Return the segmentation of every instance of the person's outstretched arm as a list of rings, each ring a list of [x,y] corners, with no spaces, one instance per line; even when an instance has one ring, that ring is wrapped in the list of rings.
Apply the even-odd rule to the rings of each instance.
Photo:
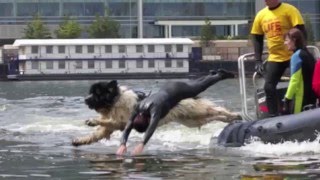
[[[126,153],[127,149],[126,144],[127,141],[131,131],[133,127],[133,122],[136,117],[138,114],[137,108],[136,107],[130,118],[123,132],[120,142],[121,143],[119,148],[118,149],[116,153],[118,155],[124,155],[122,154]],[[135,106],[138,107],[138,106],[139,105]]]

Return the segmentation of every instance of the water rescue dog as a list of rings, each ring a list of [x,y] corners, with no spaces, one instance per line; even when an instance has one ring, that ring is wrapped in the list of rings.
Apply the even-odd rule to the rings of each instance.
[[[91,86],[88,97],[86,97],[85,102],[91,110],[92,108],[101,115],[97,118],[86,120],[85,124],[89,126],[99,126],[93,134],[83,137],[76,138],[71,142],[75,146],[89,144],[96,142],[104,138],[109,139],[111,134],[115,131],[119,130],[123,131],[129,119],[137,104],[146,97],[143,93],[136,92],[124,86],[119,86],[116,80],[113,80],[109,82],[97,82]],[[177,122],[188,127],[199,127],[212,121],[217,121],[230,122],[234,120],[239,120],[241,117],[236,113],[229,111],[223,107],[218,106],[211,101],[204,98],[195,97],[181,100],[178,104],[172,108],[169,112],[158,124],[161,125],[171,122]],[[226,78],[222,78],[221,80]]]

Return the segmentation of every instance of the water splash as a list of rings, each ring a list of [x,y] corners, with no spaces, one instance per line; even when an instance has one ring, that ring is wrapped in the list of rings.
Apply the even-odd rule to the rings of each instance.
[[[314,153],[319,154],[320,152],[320,145],[319,141],[320,139],[320,135],[318,135],[317,139],[311,142],[310,141],[296,142],[287,141],[280,143],[275,144],[267,143],[263,143],[262,141],[258,140],[254,140],[250,143],[240,148],[242,150],[250,152],[255,152],[251,154],[262,155],[267,155],[276,156],[289,155],[305,153]]]

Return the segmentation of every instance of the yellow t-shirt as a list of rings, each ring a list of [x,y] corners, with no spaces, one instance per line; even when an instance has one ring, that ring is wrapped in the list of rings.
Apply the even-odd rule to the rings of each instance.
[[[286,3],[282,3],[278,8],[271,10],[267,7],[259,11],[254,20],[251,31],[251,34],[264,35],[266,39],[269,53],[268,61],[279,62],[283,62],[289,60],[292,54],[287,48],[284,44],[284,36],[289,30],[297,25],[305,24],[304,23],[303,19],[298,9],[291,5]]]

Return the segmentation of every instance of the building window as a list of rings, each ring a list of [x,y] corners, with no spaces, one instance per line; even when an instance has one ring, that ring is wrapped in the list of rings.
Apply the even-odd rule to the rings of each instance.
[[[63,14],[66,14],[70,16],[97,16],[95,15],[103,16],[104,14],[104,1],[97,2],[91,1],[68,0],[68,1],[63,0],[63,1],[58,1],[62,3],[63,2]],[[49,0],[45,0],[47,1]]]
[[[155,46],[153,45],[148,45],[148,52],[151,53],[155,52]]]
[[[76,53],[82,53],[82,46],[78,45],[74,47],[76,48],[75,49]]]
[[[46,61],[46,69],[53,69],[53,61]]]
[[[95,62],[93,61],[88,61],[88,69],[94,69],[95,67]]]
[[[39,67],[39,62],[37,61],[32,61],[31,64],[31,69],[38,69]]]
[[[165,48],[165,52],[172,52],[172,46],[170,45],[166,45],[164,46]]]
[[[170,60],[165,60],[165,67],[168,68],[172,67],[172,61]]]
[[[22,1],[13,3],[16,4],[16,12],[17,16],[22,16],[24,17],[29,16],[33,16],[36,14],[41,12],[41,16],[45,17],[50,16],[59,16],[59,3],[50,2],[47,0],[46,1],[48,2],[44,2],[36,1],[38,2],[32,1],[28,1],[24,0]],[[2,9],[1,7],[0,10]]]
[[[111,60],[109,61],[105,61],[105,68],[110,69],[114,66],[112,66],[112,61]]]
[[[124,45],[119,45],[119,53],[125,53],[126,51],[126,46]]]
[[[31,53],[34,54],[38,54],[38,46],[31,46]]]
[[[183,45],[178,44],[177,46],[176,44],[176,48],[177,52],[183,52]]]
[[[143,61],[141,60],[136,60],[136,68],[143,68]]]
[[[22,54],[25,54],[25,47],[21,47],[21,50]]]
[[[112,53],[112,46],[110,45],[105,45],[105,53]]]
[[[143,45],[136,45],[136,52],[139,53],[143,53]]]
[[[60,54],[64,54],[65,52],[65,46],[58,46],[58,53]]]
[[[58,61],[58,69],[65,69],[65,61]]]
[[[150,68],[154,68],[155,66],[155,61],[153,60],[148,60],[148,67]]]
[[[119,62],[119,68],[126,68],[126,61],[122,60],[120,61]]]
[[[2,1],[0,8],[0,15],[1,17],[6,16],[13,16],[13,3],[3,3]]]
[[[92,45],[88,45],[87,48],[87,52],[90,53],[94,53],[94,46]]]
[[[184,61],[182,60],[178,60],[177,63],[177,67],[179,68],[183,68],[184,66]]]
[[[46,53],[51,54],[53,53],[53,46],[46,46]]]
[[[82,69],[82,61],[75,61],[76,65],[75,63],[75,68],[78,69]]]

